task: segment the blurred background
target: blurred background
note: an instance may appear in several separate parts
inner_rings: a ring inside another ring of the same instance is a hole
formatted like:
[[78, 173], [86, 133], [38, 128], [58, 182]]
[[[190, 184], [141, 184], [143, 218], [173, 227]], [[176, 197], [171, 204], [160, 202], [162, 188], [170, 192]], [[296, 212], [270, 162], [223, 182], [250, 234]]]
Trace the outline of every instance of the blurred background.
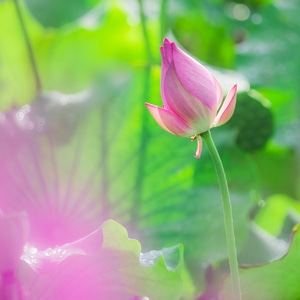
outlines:
[[[39, 158], [49, 190], [59, 182], [61, 193], [79, 198], [83, 201], [98, 202], [99, 223], [110, 217], [127, 227], [129, 236], [140, 239], [143, 251], [183, 244], [186, 262], [199, 290], [204, 291], [203, 272], [208, 265], [223, 262], [227, 255], [218, 183], [210, 157], [205, 148], [199, 161], [193, 157], [197, 145], [186, 139], [172, 136], [161, 129], [151, 117], [145, 107], [144, 101], [160, 105], [160, 47], [164, 37], [168, 37], [210, 69], [219, 81], [225, 94], [234, 83], [238, 83], [237, 107], [233, 117], [226, 125], [211, 130], [224, 164], [231, 192], [240, 264], [256, 264], [270, 261], [283, 255], [288, 247], [291, 230], [300, 219], [299, 189], [300, 147], [299, 124], [300, 70], [300, 5], [298, 0], [158, 0], [27, 0], [18, 2], [24, 23], [22, 28], [13, 0], [1, 0], [0, 5], [0, 108], [4, 113], [13, 108], [29, 108], [32, 125], [39, 133], [39, 142], [42, 146]], [[55, 155], [50, 154], [42, 135], [47, 135]], [[33, 52], [28, 51], [24, 26], [25, 25]]]

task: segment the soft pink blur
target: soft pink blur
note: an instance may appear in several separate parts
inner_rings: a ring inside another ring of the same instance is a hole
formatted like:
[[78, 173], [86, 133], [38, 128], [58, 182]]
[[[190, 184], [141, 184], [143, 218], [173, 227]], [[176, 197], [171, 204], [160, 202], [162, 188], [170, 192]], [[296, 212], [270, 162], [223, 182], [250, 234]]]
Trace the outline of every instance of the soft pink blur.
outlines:
[[90, 181], [82, 182], [82, 186], [74, 186], [73, 181], [75, 170], [74, 166], [71, 174], [65, 174], [65, 178], [61, 178], [61, 167], [57, 164], [56, 155], [56, 150], [50, 138], [43, 132], [39, 132], [40, 128], [37, 128], [35, 117], [32, 112], [34, 106], [27, 105], [19, 109], [14, 109], [7, 113], [0, 114], [0, 159], [2, 163], [0, 170], [0, 209], [5, 213], [12, 213], [25, 211], [28, 216], [30, 227], [28, 241], [33, 245], [42, 249], [71, 242], [88, 234], [98, 228], [103, 220], [99, 205], [100, 201], [88, 197], [89, 191], [86, 187]]
[[26, 299], [23, 289], [18, 277], [17, 272], [20, 265], [20, 258], [22, 254], [24, 246], [27, 240], [29, 231], [28, 220], [26, 214], [24, 213], [5, 215], [0, 210], [0, 271], [1, 275], [0, 282], [0, 299], [7, 300], [22, 299]]
[[28, 287], [28, 293], [30, 296], [30, 300], [50, 300], [54, 299], [59, 300], [72, 299], [76, 300], [93, 299], [110, 299], [114, 300], [125, 299], [130, 299], [130, 294], [126, 287], [125, 278], [120, 270], [125, 268], [121, 266], [124, 262], [117, 252], [110, 249], [104, 249], [102, 246], [102, 227], [81, 239], [69, 244], [41, 251], [29, 245], [25, 249], [22, 259], [23, 261], [19, 270], [19, 277], [24, 286]]
[[[130, 292], [125, 288], [124, 277], [119, 271], [122, 260], [114, 251], [102, 248], [102, 237], [101, 224], [106, 219], [101, 210], [101, 194], [91, 193], [90, 188], [92, 184], [92, 174], [79, 185], [72, 182], [76, 173], [77, 164], [79, 159], [75, 148], [74, 163], [70, 168], [72, 172], [68, 173], [60, 170], [61, 166], [57, 163], [56, 150], [53, 139], [44, 129], [44, 125], [48, 120], [42, 118], [38, 111], [42, 102], [37, 102], [19, 109], [15, 108], [6, 113], [0, 113], [0, 187], [0, 299], [10, 300], [85, 299], [130, 299]], [[65, 172], [65, 178], [61, 176]]]
[[235, 107], [236, 99], [237, 85], [233, 86], [223, 102], [222, 90], [218, 82], [206, 68], [193, 58], [177, 47], [175, 43], [165, 39], [161, 48], [162, 62], [161, 87], [161, 91], [163, 107], [158, 106], [146, 103], [147, 108], [160, 126], [165, 130], [175, 135], [186, 137], [190, 137], [197, 136], [197, 146], [196, 157], [200, 157], [202, 148], [202, 142], [200, 134], [206, 132], [212, 127], [221, 125], [228, 121], [232, 115]]

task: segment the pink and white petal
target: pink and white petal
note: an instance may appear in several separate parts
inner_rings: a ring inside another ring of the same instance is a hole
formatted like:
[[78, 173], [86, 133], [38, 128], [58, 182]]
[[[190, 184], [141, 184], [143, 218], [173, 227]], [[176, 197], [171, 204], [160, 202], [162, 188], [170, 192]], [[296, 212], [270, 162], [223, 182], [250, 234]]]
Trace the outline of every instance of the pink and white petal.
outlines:
[[235, 84], [230, 90], [227, 95], [217, 115], [213, 124], [213, 128], [214, 127], [222, 125], [228, 121], [231, 117], [233, 113], [235, 108], [236, 102], [237, 85]]
[[164, 83], [166, 73], [172, 60], [172, 49], [171, 44], [166, 38], [162, 47], [160, 47], [161, 54], [161, 58], [162, 62], [161, 63], [161, 72], [160, 87], [163, 104], [166, 105], [164, 88], [163, 87], [163, 81]]
[[203, 132], [209, 129], [215, 115], [216, 114], [212, 115], [213, 112], [210, 107], [203, 103], [193, 95], [189, 93], [181, 83], [177, 76], [175, 68], [173, 63], [171, 63], [165, 77], [164, 88], [166, 107], [166, 109], [173, 112], [187, 122], [194, 129], [193, 134]]
[[216, 91], [214, 80], [210, 72], [201, 64], [193, 58], [177, 47], [175, 43], [173, 43], [173, 59], [176, 72], [179, 79], [182, 85], [194, 96], [211, 109], [215, 107], [217, 102]]
[[194, 157], [196, 158], [200, 158], [202, 151], [202, 139], [200, 135], [198, 135], [197, 138], [197, 146], [196, 153]]
[[181, 118], [172, 112], [169, 111], [165, 109], [148, 103], [145, 103], [146, 106], [158, 124], [165, 130], [172, 134], [180, 136], [184, 136], [184, 137], [193, 135], [192, 130], [192, 129], [187, 122], [186, 122]]
[[216, 86], [217, 102], [217, 109], [219, 109], [219, 108], [222, 103], [223, 98], [223, 94], [222, 89], [218, 81], [214, 76], [213, 78]]
[[173, 58], [172, 57], [172, 44], [174, 43], [170, 42], [166, 37], [163, 42], [163, 46], [160, 47], [162, 58], [163, 65], [164, 64], [169, 65], [171, 62]]

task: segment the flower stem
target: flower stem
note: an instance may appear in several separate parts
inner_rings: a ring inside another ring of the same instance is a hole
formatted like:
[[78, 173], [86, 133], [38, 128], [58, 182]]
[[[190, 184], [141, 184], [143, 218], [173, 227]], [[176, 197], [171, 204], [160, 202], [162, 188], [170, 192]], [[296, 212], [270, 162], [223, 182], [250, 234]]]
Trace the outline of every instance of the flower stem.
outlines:
[[41, 89], [41, 82], [37, 67], [35, 58], [34, 54], [27, 31], [25, 24], [18, 1], [19, 0], [13, 0], [15, 7], [17, 15], [21, 28], [22, 32], [25, 42], [29, 57], [31, 66], [32, 68], [36, 89], [38, 93]]
[[[140, 153], [137, 163], [137, 176], [135, 180], [136, 183], [133, 196], [134, 208], [131, 212], [131, 220], [138, 220], [140, 213], [141, 202], [140, 200], [143, 192], [144, 186], [145, 167], [145, 163], [147, 160], [147, 153], [148, 135], [149, 137], [148, 128], [148, 111], [144, 109], [142, 112], [141, 117], [140, 123], [141, 127], [140, 136], [140, 143], [139, 147]], [[143, 0], [138, 0], [139, 8], [139, 14], [141, 22], [141, 26], [145, 48], [145, 50], [147, 61], [144, 72], [144, 86], [142, 92], [141, 99], [149, 99], [150, 95], [151, 87], [151, 72], [153, 65], [153, 56], [151, 51], [151, 47], [149, 34], [147, 26], [147, 17], [144, 10], [144, 4]]]
[[161, 0], [160, 20], [160, 42], [163, 41], [164, 38], [166, 34], [168, 25], [167, 10], [168, 4], [168, 0]]
[[231, 204], [229, 191], [226, 176], [223, 165], [216, 147], [213, 141], [210, 131], [200, 134], [207, 146], [213, 161], [215, 167], [219, 182], [222, 197], [223, 211], [224, 220], [226, 237], [227, 243], [229, 264], [232, 280], [232, 285], [233, 293], [234, 297], [232, 299], [236, 300], [240, 300], [241, 298], [240, 280], [239, 275], [237, 256], [237, 252], [235, 243], [235, 239], [233, 221]]
[[146, 17], [144, 10], [144, 4], [143, 0], [138, 0], [139, 8], [139, 13], [141, 21], [142, 28], [147, 55], [149, 65], [151, 66], [153, 62], [153, 58], [151, 50], [150, 40], [147, 28], [147, 24]]

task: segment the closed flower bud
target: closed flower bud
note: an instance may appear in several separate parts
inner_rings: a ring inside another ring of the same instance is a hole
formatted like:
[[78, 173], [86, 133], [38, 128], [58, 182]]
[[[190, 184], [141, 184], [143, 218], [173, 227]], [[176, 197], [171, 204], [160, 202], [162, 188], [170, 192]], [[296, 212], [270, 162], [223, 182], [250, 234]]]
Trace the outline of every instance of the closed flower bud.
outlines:
[[200, 157], [202, 147], [201, 134], [207, 131], [212, 127], [221, 125], [228, 121], [232, 115], [235, 107], [237, 87], [236, 84], [232, 87], [223, 102], [222, 90], [219, 83], [206, 68], [182, 50], [178, 48], [175, 43], [165, 39], [161, 48], [162, 62], [161, 87], [161, 91], [163, 107], [159, 107], [148, 103], [146, 103], [147, 108], [160, 126], [164, 129], [172, 134], [198, 140], [198, 145], [196, 153], [196, 157]]

